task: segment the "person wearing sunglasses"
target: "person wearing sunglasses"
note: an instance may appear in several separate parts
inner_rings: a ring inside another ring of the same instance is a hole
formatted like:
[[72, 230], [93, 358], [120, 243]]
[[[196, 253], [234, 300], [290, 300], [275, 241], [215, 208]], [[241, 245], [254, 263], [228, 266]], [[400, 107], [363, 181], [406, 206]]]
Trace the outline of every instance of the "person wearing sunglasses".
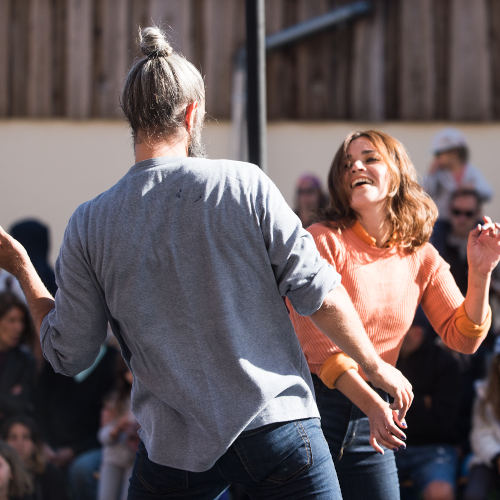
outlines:
[[[461, 292], [465, 295], [467, 291], [469, 268], [467, 256], [467, 244], [469, 232], [480, 222], [483, 214], [482, 196], [476, 189], [463, 187], [451, 193], [447, 210], [449, 214], [449, 220], [435, 226], [431, 241], [443, 258], [450, 266], [450, 270]], [[460, 363], [460, 402], [457, 421], [457, 435], [461, 437], [458, 446], [463, 456], [467, 455], [470, 449], [470, 444], [468, 438], [471, 428], [471, 418], [477, 380], [483, 378], [486, 374], [487, 363], [490, 358], [493, 347], [494, 337], [492, 328], [476, 353], [472, 355], [463, 354], [456, 356]], [[492, 274], [492, 289], [498, 281], [498, 271], [496, 268]], [[493, 316], [496, 311], [493, 307]]]
[[460, 188], [451, 194], [448, 208], [449, 218], [449, 222], [441, 227], [440, 232], [436, 231], [431, 238], [431, 241], [438, 250], [443, 258], [450, 264], [450, 270], [454, 278], [462, 293], [465, 294], [467, 290], [467, 277], [468, 273], [467, 254], [467, 241], [469, 232], [475, 227], [480, 220], [482, 215], [482, 198], [477, 190], [470, 188]]

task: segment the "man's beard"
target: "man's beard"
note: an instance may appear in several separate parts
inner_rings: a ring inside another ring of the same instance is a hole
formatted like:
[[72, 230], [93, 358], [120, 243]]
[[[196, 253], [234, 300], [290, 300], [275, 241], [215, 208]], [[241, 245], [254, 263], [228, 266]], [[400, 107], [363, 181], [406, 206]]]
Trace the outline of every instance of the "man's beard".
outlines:
[[188, 157], [197, 157], [202, 158], [206, 157], [205, 145], [203, 144], [201, 136], [204, 123], [204, 113], [197, 112], [194, 125], [191, 132], [190, 138], [190, 142], [188, 148]]

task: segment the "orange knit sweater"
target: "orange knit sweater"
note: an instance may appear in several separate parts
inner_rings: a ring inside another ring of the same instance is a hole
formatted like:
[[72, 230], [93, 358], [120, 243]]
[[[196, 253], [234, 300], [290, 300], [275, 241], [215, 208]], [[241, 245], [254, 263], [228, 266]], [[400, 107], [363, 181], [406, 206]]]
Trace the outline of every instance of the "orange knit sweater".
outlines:
[[[491, 323], [491, 311], [482, 325], [476, 325], [467, 316], [463, 305], [464, 299], [449, 270], [449, 266], [429, 242], [413, 253], [403, 252], [396, 247], [379, 248], [358, 221], [352, 228], [341, 230], [325, 224], [313, 224], [308, 230], [313, 235], [320, 254], [337, 269], [368, 334], [381, 358], [392, 365], [396, 363], [404, 336], [412, 324], [416, 308], [420, 304], [435, 330], [449, 347], [460, 352], [470, 353], [475, 351], [487, 333]], [[298, 315], [288, 303], [293, 324], [312, 372], [319, 376], [327, 386], [333, 388], [336, 380], [347, 369], [358, 368], [356, 363], [341, 351], [332, 341], [319, 331], [309, 318]]]

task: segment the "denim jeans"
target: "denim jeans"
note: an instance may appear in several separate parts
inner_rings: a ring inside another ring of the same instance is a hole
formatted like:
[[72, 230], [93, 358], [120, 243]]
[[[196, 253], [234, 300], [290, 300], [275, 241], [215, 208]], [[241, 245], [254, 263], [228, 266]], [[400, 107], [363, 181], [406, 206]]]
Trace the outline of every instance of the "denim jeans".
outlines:
[[196, 473], [160, 465], [149, 460], [144, 445], [140, 443], [129, 488], [129, 500], [178, 499], [215, 499], [231, 484], [238, 484], [242, 490], [252, 498], [293, 500], [304, 499], [337, 500], [342, 497], [330, 453], [321, 429], [319, 419], [312, 418], [303, 420], [273, 424], [242, 433], [229, 449], [210, 470]]
[[407, 480], [411, 480], [414, 485], [414, 489], [417, 493], [416, 497], [427, 488], [428, 485], [436, 481], [449, 483], [452, 488], [455, 489], [458, 467], [458, 453], [454, 446], [442, 444], [444, 445], [409, 445], [407, 449], [396, 454], [396, 461], [400, 480], [402, 484]]
[[102, 459], [102, 449], [93, 449], [78, 455], [69, 466], [69, 483], [72, 500], [96, 500], [98, 483], [97, 478]]
[[[370, 431], [368, 418], [346, 397], [339, 390], [327, 388], [318, 377], [313, 376], [317, 402], [321, 417], [321, 424], [333, 458], [344, 500], [400, 500], [399, 485], [397, 470], [393, 451], [385, 449], [384, 455], [377, 453], [371, 446], [369, 442]], [[384, 398], [388, 397], [381, 390], [379, 394]]]

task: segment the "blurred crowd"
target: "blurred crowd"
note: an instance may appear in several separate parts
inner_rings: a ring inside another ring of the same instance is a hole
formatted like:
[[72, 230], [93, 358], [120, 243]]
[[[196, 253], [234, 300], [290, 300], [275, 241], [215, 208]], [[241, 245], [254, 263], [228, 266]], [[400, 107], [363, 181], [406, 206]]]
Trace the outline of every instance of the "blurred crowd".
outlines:
[[[21, 289], [15, 279], [0, 269], [0, 439], [0, 499], [47, 500], [84, 499], [126, 499], [128, 481], [138, 444], [137, 425], [130, 408], [131, 373], [119, 354], [119, 350], [112, 337], [101, 349], [93, 365], [74, 377], [67, 377], [56, 373], [44, 359]], [[49, 237], [48, 227], [36, 220], [24, 220], [11, 227], [9, 232], [25, 246], [35, 267], [50, 292], [54, 294], [56, 290], [54, 271], [48, 263]]]
[[[131, 374], [119, 354], [119, 350], [111, 334], [92, 366], [72, 378], [57, 374], [44, 359], [21, 289], [12, 276], [0, 269], [0, 499], [77, 500], [82, 499], [117, 500], [126, 498], [128, 480], [138, 444], [137, 425], [130, 408]], [[500, 277], [491, 282], [490, 301], [493, 312], [492, 328], [478, 352], [472, 355], [457, 354], [444, 346], [422, 313], [418, 311], [402, 347], [398, 367], [413, 384], [415, 399], [408, 416], [407, 449], [396, 454], [403, 498], [445, 499], [449, 498], [486, 499], [500, 486], [500, 337]], [[490, 185], [479, 170], [469, 163], [469, 149], [465, 137], [459, 130], [448, 128], [438, 133], [432, 143], [433, 160], [422, 184], [438, 206], [439, 216], [431, 241], [450, 265], [451, 272], [464, 295], [467, 288], [467, 240], [469, 231], [482, 220], [483, 206], [493, 195]], [[36, 269], [50, 292], [54, 295], [56, 288], [53, 270], [48, 262], [49, 238], [48, 227], [36, 220], [23, 220], [11, 227], [9, 232], [25, 246]], [[310, 173], [298, 178], [295, 196], [295, 210], [305, 228], [318, 220], [329, 202], [320, 179]], [[231, 496], [236, 499], [239, 494], [233, 490]]]

